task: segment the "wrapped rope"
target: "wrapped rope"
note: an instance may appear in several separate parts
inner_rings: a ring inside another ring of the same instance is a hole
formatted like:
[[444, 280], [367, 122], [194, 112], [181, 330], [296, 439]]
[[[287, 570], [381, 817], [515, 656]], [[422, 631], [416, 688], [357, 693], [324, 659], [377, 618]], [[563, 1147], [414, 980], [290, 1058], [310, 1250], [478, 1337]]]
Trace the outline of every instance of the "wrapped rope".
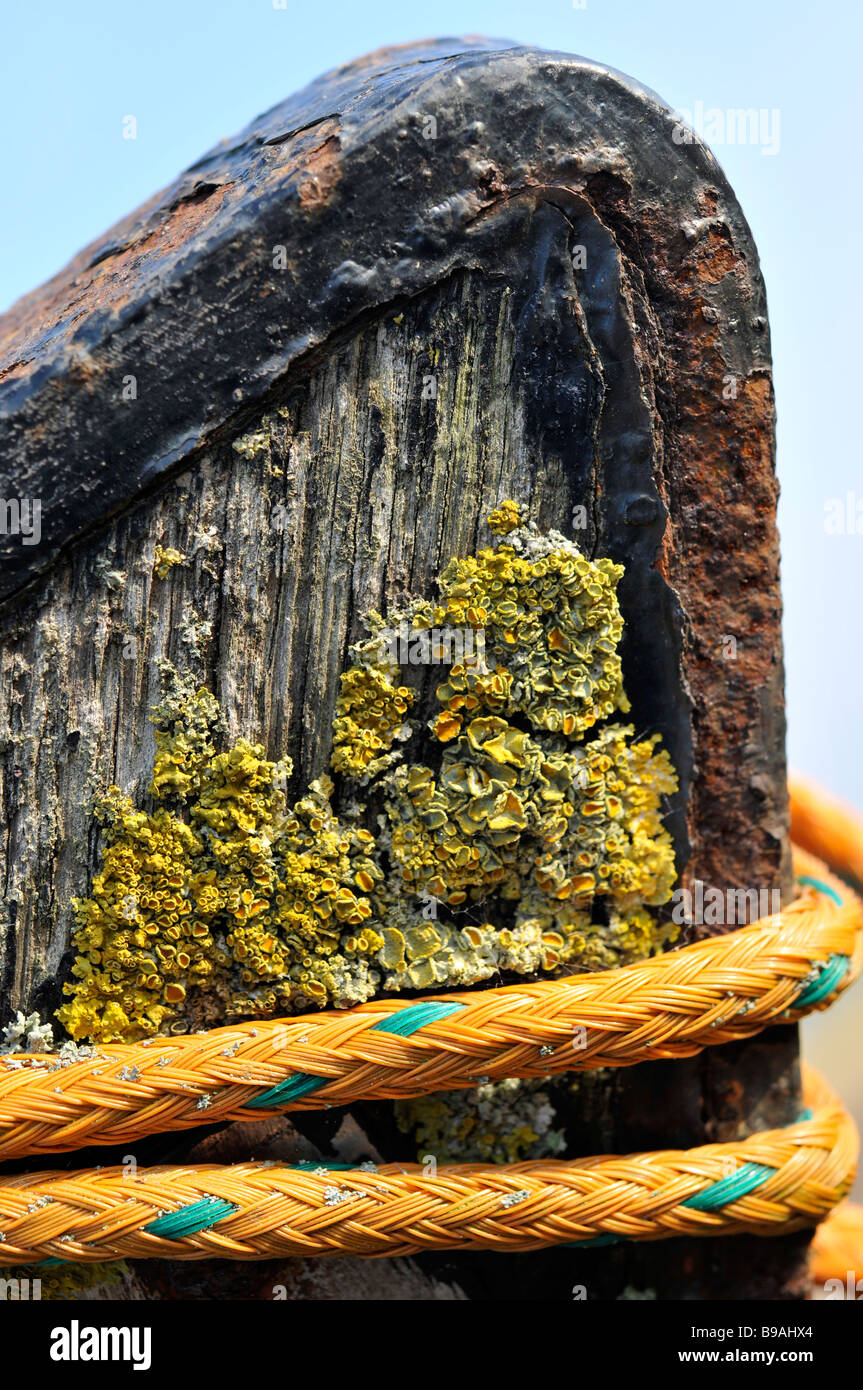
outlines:
[[[793, 1020], [827, 1006], [859, 973], [863, 956], [863, 905], [848, 887], [802, 849], [794, 854], [801, 896], [780, 914], [624, 969], [405, 1003], [376, 1001], [356, 1009], [128, 1045], [106, 1045], [67, 1065], [52, 1056], [25, 1054], [0, 1059], [0, 1158], [128, 1140], [158, 1130], [179, 1129], [210, 1120], [253, 1120], [263, 1111], [337, 1104], [363, 1097], [399, 1097], [474, 1086], [479, 1079], [540, 1076], [691, 1055], [706, 1046], [750, 1036], [776, 1020]], [[821, 1221], [840, 1203], [853, 1182], [858, 1144], [853, 1122], [821, 1081], [809, 1073], [806, 1094], [814, 1112], [792, 1125], [733, 1142], [680, 1151], [497, 1165], [451, 1165], [430, 1174], [416, 1165], [278, 1165], [270, 1163], [155, 1168], [134, 1173], [115, 1168], [0, 1176], [0, 1264], [144, 1257], [253, 1259], [293, 1255], [404, 1255], [427, 1249], [533, 1250], [544, 1245], [739, 1233], [779, 1234]], [[847, 813], [794, 790], [800, 838], [855, 875], [862, 858]], [[842, 1222], [854, 1226], [854, 1209], [844, 1205]]]

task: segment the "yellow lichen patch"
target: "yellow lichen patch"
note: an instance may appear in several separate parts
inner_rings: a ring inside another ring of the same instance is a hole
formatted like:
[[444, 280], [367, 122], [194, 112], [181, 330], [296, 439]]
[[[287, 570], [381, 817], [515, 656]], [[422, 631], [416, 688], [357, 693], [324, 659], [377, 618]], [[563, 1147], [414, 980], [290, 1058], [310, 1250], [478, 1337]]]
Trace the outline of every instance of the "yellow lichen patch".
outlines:
[[154, 571], [159, 579], [166, 580], [171, 568], [188, 563], [188, 557], [176, 549], [156, 544], [154, 558]]
[[[508, 683], [504, 704], [519, 712], [537, 729], [578, 738], [604, 718], [629, 707], [623, 688], [618, 646], [623, 630], [615, 589], [624, 570], [609, 560], [589, 561], [563, 536], [538, 537], [525, 527], [509, 531], [506, 543], [467, 558], [452, 560], [440, 577], [441, 601], [433, 610], [433, 622], [484, 626], [486, 659], [495, 660]], [[481, 625], [474, 622], [477, 614], [483, 614]]]
[[437, 687], [437, 699], [445, 706], [445, 711], [456, 717], [469, 716], [484, 710], [496, 712], [506, 709], [510, 701], [512, 677], [506, 668], [499, 665], [491, 672], [455, 663], [450, 670], [447, 680]]
[[330, 783], [318, 782], [288, 813], [279, 787], [288, 769], [263, 759], [263, 749], [241, 742], [226, 753], [214, 755], [198, 777], [197, 794], [182, 798], [188, 821], [162, 807], [150, 814], [136, 811], [115, 787], [102, 807], [106, 842], [103, 863], [88, 900], [75, 902], [77, 959], [71, 1000], [57, 1014], [73, 1037], [116, 1042], [154, 1033], [192, 1005], [204, 1021], [223, 1014], [267, 1014], [278, 1008], [332, 1002], [349, 1005], [371, 996], [380, 977], [372, 966], [385, 941], [373, 922], [374, 908], [363, 887], [383, 877], [363, 832], [339, 824], [329, 804]]
[[191, 679], [180, 680], [171, 667], [163, 671], [166, 687], [165, 699], [153, 712], [153, 721], [156, 726], [156, 751], [151, 789], [153, 795], [159, 798], [170, 796], [185, 797], [199, 790], [202, 774], [216, 751], [216, 742], [222, 730], [219, 706], [213, 695], [204, 688], [196, 688]]
[[[524, 525], [516, 503], [502, 503], [491, 526], [504, 540], [476, 555], [452, 560], [440, 576], [440, 600], [409, 599], [386, 617], [369, 615], [368, 637], [351, 648], [352, 664], [342, 677], [333, 726], [332, 779], [322, 776], [291, 806], [285, 797], [291, 761], [269, 762], [262, 747], [240, 740], [229, 747], [215, 697], [164, 665], [165, 696], [154, 712], [156, 746], [149, 812], [112, 787], [102, 802], [104, 857], [88, 898], [75, 903], [76, 976], [59, 1017], [74, 1037], [110, 1041], [313, 1006], [350, 1006], [381, 991], [468, 985], [510, 973], [530, 975], [572, 962], [585, 969], [611, 967], [659, 951], [674, 931], [653, 911], [669, 900], [676, 877], [672, 841], [664, 826], [664, 800], [678, 787], [672, 765], [656, 734], [635, 740], [632, 726], [608, 721], [627, 707], [617, 649], [623, 626], [616, 595], [621, 566], [587, 559], [563, 536]], [[454, 629], [485, 641], [462, 643], [460, 657], [447, 664]]]
[[[591, 935], [602, 935], [601, 927], [591, 927], [591, 906], [603, 897], [621, 920], [644, 904], [660, 904], [670, 897], [675, 875], [672, 846], [661, 820], [662, 797], [677, 785], [666, 752], [656, 749], [656, 737], [630, 745], [631, 727], [610, 726], [587, 745], [568, 749], [561, 741], [530, 736], [495, 717], [474, 720], [454, 743], [447, 746], [437, 777], [427, 768], [398, 769], [392, 776], [393, 793], [386, 804], [392, 825], [389, 854], [406, 890], [416, 895], [431, 895], [452, 907], [466, 902], [486, 904], [493, 897], [508, 905], [513, 929], [492, 934], [484, 960], [477, 950], [477, 978], [487, 978], [493, 968], [516, 969], [530, 959], [530, 969], [541, 968], [544, 959], [556, 964], [581, 956]], [[464, 966], [454, 964], [463, 940], [440, 925], [434, 982], [467, 982]], [[627, 949], [636, 940], [617, 932], [613, 941], [625, 957], [645, 952]], [[401, 988], [417, 980], [407, 967], [386, 983]], [[657, 932], [654, 945], [669, 934]]]
[[20, 1298], [29, 1301], [77, 1301], [86, 1291], [96, 1288], [119, 1289], [131, 1272], [126, 1263], [120, 1260], [108, 1262], [61, 1262], [58, 1268], [45, 1263], [20, 1266], [5, 1266], [0, 1273], [0, 1278], [6, 1281], [6, 1285], [17, 1284]]
[[342, 677], [333, 730], [332, 770], [354, 779], [369, 778], [388, 766], [386, 758], [397, 736], [405, 727], [407, 714], [414, 701], [414, 692], [408, 687], [394, 685], [389, 672], [383, 663], [352, 666]]
[[74, 997], [58, 1011], [58, 1018], [74, 1039], [89, 1038], [105, 1041], [127, 1041], [155, 1033], [174, 1012], [165, 991], [174, 979], [208, 967], [207, 949], [215, 945], [209, 933], [188, 950], [195, 913], [191, 890], [195, 865], [203, 853], [203, 843], [190, 827], [162, 807], [151, 816], [134, 809], [130, 800], [112, 787], [101, 806], [107, 844], [101, 870], [94, 880], [89, 900], [73, 902], [77, 926], [74, 939], [80, 953], [72, 972], [80, 983], [68, 989]]
[[521, 525], [523, 521], [522, 512], [518, 503], [511, 499], [507, 499], [491, 512], [488, 517], [488, 525], [493, 534], [501, 536], [506, 535]]

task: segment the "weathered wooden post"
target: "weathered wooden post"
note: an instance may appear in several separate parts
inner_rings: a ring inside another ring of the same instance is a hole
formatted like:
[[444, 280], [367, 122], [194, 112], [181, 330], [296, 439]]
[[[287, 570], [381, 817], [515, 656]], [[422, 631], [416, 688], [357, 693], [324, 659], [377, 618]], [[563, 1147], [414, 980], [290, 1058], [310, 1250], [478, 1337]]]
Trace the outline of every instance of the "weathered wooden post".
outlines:
[[[505, 499], [516, 499], [541, 532], [560, 531], [588, 556], [621, 563], [622, 664], [635, 735], [659, 733], [680, 780], [666, 816], [681, 884], [789, 891], [772, 384], [764, 288], [747, 222], [713, 157], [654, 94], [598, 63], [478, 40], [386, 50], [329, 74], [221, 145], [2, 319], [3, 478], [0, 770], [5, 863], [0, 944], [2, 1021], [18, 1008], [50, 1020], [72, 978], [73, 898], [86, 899], [103, 857], [93, 800], [111, 782], [146, 809], [155, 750], [150, 708], [160, 704], [163, 731], [175, 733], [197, 685], [214, 693], [228, 742], [263, 743], [268, 759], [292, 758], [288, 802], [328, 769], [339, 680], [369, 609], [389, 610], [408, 594], [429, 598], [441, 566], [491, 540], [484, 518]], [[393, 1261], [138, 1266], [126, 1276], [156, 1296], [194, 1287], [208, 1296], [371, 1297], [570, 1298], [573, 1284], [600, 1298], [653, 1290], [659, 1298], [794, 1297], [803, 1293], [802, 1235], [766, 1242], [748, 1238], [500, 1256], [462, 1254]], [[695, 1144], [793, 1120], [799, 1107], [796, 1030], [774, 1029], [753, 1042], [551, 1086], [555, 1122], [570, 1155]], [[184, 1157], [416, 1157], [417, 1139], [399, 1128], [389, 1102], [142, 1140], [139, 1163]], [[176, 994], [162, 1030], [218, 1023], [218, 998], [202, 991], [196, 1011]], [[419, 679], [419, 705], [439, 676]]]

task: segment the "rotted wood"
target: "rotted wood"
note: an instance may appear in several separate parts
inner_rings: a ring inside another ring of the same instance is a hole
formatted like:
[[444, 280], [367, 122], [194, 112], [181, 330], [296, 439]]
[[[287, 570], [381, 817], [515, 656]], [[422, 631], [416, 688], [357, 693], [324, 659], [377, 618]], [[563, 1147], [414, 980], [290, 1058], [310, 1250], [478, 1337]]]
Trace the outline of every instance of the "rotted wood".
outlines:
[[[575, 537], [586, 553], [623, 561], [624, 673], [637, 729], [660, 731], [681, 777], [681, 795], [670, 821], [683, 883], [790, 891], [772, 391], [765, 294], [749, 229], [723, 174], [703, 145], [674, 140], [675, 117], [652, 92], [588, 60], [480, 41], [442, 42], [379, 53], [322, 78], [211, 153], [0, 320], [1, 496], [41, 501], [41, 536], [0, 535], [0, 794], [4, 845], [0, 1009], [55, 1009], [70, 971], [70, 898], [85, 891], [99, 854], [91, 811], [94, 792], [112, 780], [143, 800], [155, 748], [147, 710], [159, 698], [161, 661], [192, 672], [216, 692], [231, 732], [294, 758], [296, 792], [325, 768], [338, 678], [362, 614], [408, 592], [426, 592], [442, 561], [483, 541], [482, 516], [504, 496], [527, 501], [532, 519], [570, 534], [577, 507], [587, 519]], [[669, 1298], [801, 1296], [804, 1237], [774, 1241], [730, 1240], [507, 1256], [457, 1254], [396, 1261], [135, 1267], [129, 1279], [149, 1296], [270, 1297], [276, 1285], [298, 1298], [570, 1298], [578, 1285], [593, 1299], [644, 1289]], [[557, 1098], [570, 1154], [688, 1145], [794, 1120], [800, 1104], [796, 1030], [776, 1028], [753, 1043], [587, 1078]], [[412, 1157], [387, 1105], [358, 1106], [141, 1142], [139, 1163], [191, 1157]], [[187, 557], [162, 580], [153, 571], [157, 544]]]

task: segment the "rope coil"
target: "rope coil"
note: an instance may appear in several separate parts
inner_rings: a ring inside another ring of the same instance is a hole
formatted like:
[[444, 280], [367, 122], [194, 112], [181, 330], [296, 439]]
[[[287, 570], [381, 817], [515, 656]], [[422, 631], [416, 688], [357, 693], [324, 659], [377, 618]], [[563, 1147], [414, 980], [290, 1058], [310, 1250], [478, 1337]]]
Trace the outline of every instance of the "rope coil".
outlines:
[[[863, 958], [863, 904], [821, 864], [802, 851], [794, 855], [803, 894], [779, 915], [624, 969], [406, 1003], [376, 1001], [352, 1010], [96, 1049], [94, 1056], [62, 1066], [49, 1054], [0, 1058], [0, 1159], [129, 1140], [151, 1132], [216, 1122], [259, 1119], [262, 1110], [320, 1107], [365, 1098], [405, 1097], [507, 1077], [534, 1077], [692, 1055], [706, 1046], [751, 1036], [777, 1020], [795, 1020], [828, 1004], [859, 974]], [[430, 1249], [532, 1250], [546, 1245], [704, 1234], [784, 1233], [823, 1219], [851, 1187], [857, 1152], [856, 1131], [840, 1104], [809, 1079], [815, 1114], [795, 1124], [734, 1143], [650, 1154], [500, 1165], [452, 1165], [430, 1176], [414, 1165], [297, 1167], [270, 1164], [153, 1168], [133, 1177], [116, 1168], [0, 1176], [0, 1264], [149, 1257], [256, 1259], [289, 1255], [402, 1255]], [[808, 844], [830, 851], [829, 807], [823, 820], [810, 816]]]
[[809, 856], [800, 853], [797, 864], [808, 880], [802, 896], [781, 913], [722, 937], [715, 937], [622, 969], [423, 1000], [420, 1004], [379, 1000], [348, 1011], [240, 1025], [144, 1043], [98, 1046], [93, 1057], [62, 1067], [50, 1054], [0, 1058], [0, 1156], [5, 1158], [70, 1149], [84, 1145], [122, 1143], [145, 1134], [214, 1122], [259, 1120], [261, 1109], [312, 1109], [363, 1099], [403, 1098], [510, 1077], [532, 1077], [690, 1056], [707, 1046], [750, 1037], [777, 1020], [793, 1021], [826, 1004], [856, 977], [863, 962], [863, 908], [849, 890]]
[[735, 1143], [640, 1155], [488, 1165], [444, 1165], [431, 1177], [418, 1165], [348, 1166], [247, 1164], [152, 1168], [134, 1178], [117, 1166], [74, 1173], [39, 1173], [0, 1179], [0, 1220], [3, 1260], [21, 1264], [53, 1257], [76, 1260], [157, 1257], [179, 1259], [338, 1255], [401, 1256], [434, 1249], [535, 1250], [549, 1244], [743, 1233], [782, 1234], [823, 1219], [845, 1194], [852, 1179], [857, 1150], [856, 1131], [836, 1101], [821, 1106], [811, 1119]]

